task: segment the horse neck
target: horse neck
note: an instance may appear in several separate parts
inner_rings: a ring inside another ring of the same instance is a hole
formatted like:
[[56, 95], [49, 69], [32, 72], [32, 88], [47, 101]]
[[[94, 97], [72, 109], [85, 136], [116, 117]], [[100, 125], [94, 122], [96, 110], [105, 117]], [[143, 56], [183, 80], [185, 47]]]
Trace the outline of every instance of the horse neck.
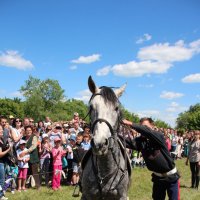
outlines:
[[111, 173], [118, 168], [119, 156], [119, 151], [120, 151], [118, 146], [117, 145], [117, 141], [114, 141], [113, 148], [108, 150], [108, 153], [106, 155], [102, 155], [100, 156], [96, 155], [96, 164], [98, 172], [102, 177], [107, 175]]

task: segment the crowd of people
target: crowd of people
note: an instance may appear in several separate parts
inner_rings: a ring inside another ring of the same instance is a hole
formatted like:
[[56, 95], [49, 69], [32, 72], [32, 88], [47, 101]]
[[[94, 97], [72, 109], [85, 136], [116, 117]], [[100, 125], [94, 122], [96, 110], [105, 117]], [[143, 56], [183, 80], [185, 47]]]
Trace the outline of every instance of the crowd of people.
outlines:
[[[9, 116], [10, 117], [1, 116], [0, 121], [0, 199], [4, 200], [8, 199], [5, 195], [6, 191], [11, 191], [12, 193], [26, 191], [28, 187], [34, 187], [39, 190], [42, 184], [52, 188], [54, 190], [59, 190], [61, 185], [61, 180], [66, 185], [76, 186], [79, 181], [81, 160], [86, 152], [91, 148], [90, 143], [91, 135], [89, 126], [79, 118], [79, 113], [74, 113], [74, 114], [71, 120], [66, 122], [52, 122], [50, 118], [46, 117], [44, 121], [34, 122], [34, 119], [26, 117], [23, 120], [17, 117]], [[190, 162], [191, 175], [191, 187], [198, 189], [199, 183], [200, 153], [200, 131], [198, 130], [185, 132], [184, 134], [179, 134], [176, 130], [172, 129], [157, 128], [154, 126], [155, 130], [163, 133], [168, 150], [172, 158], [175, 159], [187, 158], [186, 163]], [[136, 150], [128, 150], [132, 163], [133, 168], [138, 165], [145, 167], [146, 165], [143, 155]], [[132, 139], [138, 137], [141, 133], [136, 128], [132, 127], [132, 130], [124, 130], [123, 128], [120, 130], [124, 138], [128, 138]]]

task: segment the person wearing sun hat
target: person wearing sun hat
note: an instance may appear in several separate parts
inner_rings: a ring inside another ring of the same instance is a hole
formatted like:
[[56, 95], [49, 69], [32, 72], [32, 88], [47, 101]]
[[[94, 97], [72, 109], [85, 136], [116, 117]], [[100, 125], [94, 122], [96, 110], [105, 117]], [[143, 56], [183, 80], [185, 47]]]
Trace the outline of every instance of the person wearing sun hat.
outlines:
[[60, 189], [61, 172], [62, 170], [62, 158], [66, 153], [65, 149], [64, 151], [61, 145], [61, 139], [57, 137], [56, 139], [55, 137], [54, 143], [55, 141], [55, 145], [53, 149], [52, 148], [53, 165], [53, 171], [52, 188], [53, 190], [57, 190]]
[[20, 192], [22, 190], [26, 190], [26, 187], [25, 187], [27, 175], [28, 170], [29, 166], [28, 162], [30, 159], [30, 154], [27, 154], [22, 157], [18, 156], [24, 151], [27, 151], [26, 145], [26, 141], [22, 139], [19, 142], [19, 149], [17, 150], [18, 166], [19, 167], [18, 170], [19, 170], [18, 175], [18, 191]]

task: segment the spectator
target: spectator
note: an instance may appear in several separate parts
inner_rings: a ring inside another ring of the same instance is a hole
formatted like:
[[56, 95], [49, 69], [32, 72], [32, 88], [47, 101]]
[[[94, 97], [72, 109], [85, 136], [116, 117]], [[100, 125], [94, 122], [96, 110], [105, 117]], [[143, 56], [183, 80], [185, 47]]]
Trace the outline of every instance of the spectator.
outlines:
[[46, 116], [45, 118], [44, 125], [46, 129], [47, 127], [48, 126], [52, 124], [50, 117]]
[[25, 140], [20, 140], [19, 145], [19, 149], [17, 150], [18, 164], [19, 169], [18, 178], [18, 191], [21, 192], [21, 190], [26, 191], [26, 187], [25, 187], [27, 175], [28, 169], [29, 167], [28, 162], [30, 159], [30, 155], [28, 154], [26, 154], [22, 157], [18, 156], [24, 151], [28, 151], [27, 150], [26, 146], [25, 148], [26, 142]]
[[37, 128], [37, 132], [38, 132], [40, 136], [43, 136], [41, 135], [45, 133], [45, 129], [44, 122], [42, 121], [38, 121], [38, 123], [36, 124], [38, 124]]
[[67, 152], [67, 156], [68, 168], [67, 181], [67, 185], [71, 185], [72, 183], [71, 184], [73, 173], [73, 149], [72, 149], [76, 141], [76, 137], [75, 135], [71, 135], [70, 138], [70, 143], [66, 146]]
[[1, 186], [0, 195], [0, 200], [5, 200], [9, 199], [5, 197], [3, 193], [3, 190], [5, 178], [5, 166], [4, 168], [6, 160], [6, 159], [8, 155], [8, 153], [10, 150], [11, 149], [9, 145], [8, 147], [8, 144], [4, 142], [3, 137], [3, 128], [1, 124], [0, 126], [0, 188]]
[[79, 125], [79, 123], [75, 121], [73, 124], [73, 128], [70, 128], [69, 131], [71, 135], [74, 134], [76, 136], [79, 132], [83, 132], [83, 130]]
[[37, 146], [38, 141], [37, 136], [36, 137], [33, 133], [33, 129], [32, 126], [26, 126], [25, 129], [25, 137], [21, 138], [24, 139], [26, 142], [26, 148], [28, 149], [19, 154], [20, 157], [22, 157], [27, 154], [30, 154], [29, 167], [29, 174], [34, 176], [35, 181], [37, 190], [38, 189], [40, 189], [40, 182], [38, 170], [39, 168], [39, 159]]
[[2, 140], [3, 138], [5, 145], [8, 141], [8, 139], [10, 135], [10, 131], [9, 127], [6, 126], [7, 122], [7, 118], [3, 116], [2, 116], [0, 120], [0, 125], [2, 126], [3, 130], [3, 137]]
[[74, 124], [75, 122], [79, 123], [80, 122], [79, 115], [76, 111], [73, 116], [73, 119], [70, 121]]
[[55, 145], [54, 143], [55, 139], [60, 138], [58, 139], [62, 139], [62, 126], [58, 123], [56, 123], [55, 128], [54, 127], [53, 131], [49, 132], [48, 136], [49, 134], [49, 137], [50, 143], [53, 148]]
[[25, 127], [30, 125], [29, 118], [25, 117], [23, 120], [23, 126], [25, 129]]
[[22, 126], [22, 120], [18, 118], [15, 118], [13, 121], [11, 132], [11, 139], [13, 140], [15, 148], [17, 148], [18, 144], [18, 143], [23, 136], [24, 132], [24, 130]]
[[91, 147], [90, 141], [90, 137], [89, 133], [85, 132], [87, 133], [83, 133], [83, 141], [81, 145], [82, 148], [86, 151], [90, 149]]
[[189, 152], [188, 157], [186, 161], [186, 165], [188, 165], [188, 161], [190, 162], [191, 178], [191, 188], [196, 188], [198, 190], [199, 185], [200, 167], [200, 131], [195, 131], [192, 140], [189, 145], [190, 145], [189, 150]]
[[42, 177], [44, 177], [45, 181], [45, 185], [48, 186], [49, 180], [49, 175], [50, 163], [51, 153], [52, 147], [49, 142], [48, 134], [43, 134], [42, 137], [42, 142], [40, 146], [39, 145], [40, 162], [40, 170], [41, 168], [40, 175], [40, 179], [42, 183]]
[[13, 114], [12, 116], [11, 114], [9, 117], [9, 125], [12, 126], [14, 118]]
[[55, 141], [55, 145], [53, 149], [52, 149], [53, 165], [53, 173], [52, 188], [53, 190], [57, 190], [60, 189], [61, 172], [62, 170], [62, 158], [66, 153], [61, 146], [61, 140], [60, 138], [56, 138]]

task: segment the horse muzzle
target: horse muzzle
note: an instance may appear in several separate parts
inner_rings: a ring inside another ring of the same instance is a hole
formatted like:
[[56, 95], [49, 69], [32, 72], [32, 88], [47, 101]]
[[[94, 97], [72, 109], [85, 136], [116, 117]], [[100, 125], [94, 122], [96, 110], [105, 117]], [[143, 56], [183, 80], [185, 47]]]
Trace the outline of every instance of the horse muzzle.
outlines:
[[91, 145], [93, 153], [97, 155], [106, 155], [108, 151], [109, 144], [109, 140], [107, 139], [105, 139], [105, 142], [101, 143], [95, 143], [94, 139], [91, 140]]

